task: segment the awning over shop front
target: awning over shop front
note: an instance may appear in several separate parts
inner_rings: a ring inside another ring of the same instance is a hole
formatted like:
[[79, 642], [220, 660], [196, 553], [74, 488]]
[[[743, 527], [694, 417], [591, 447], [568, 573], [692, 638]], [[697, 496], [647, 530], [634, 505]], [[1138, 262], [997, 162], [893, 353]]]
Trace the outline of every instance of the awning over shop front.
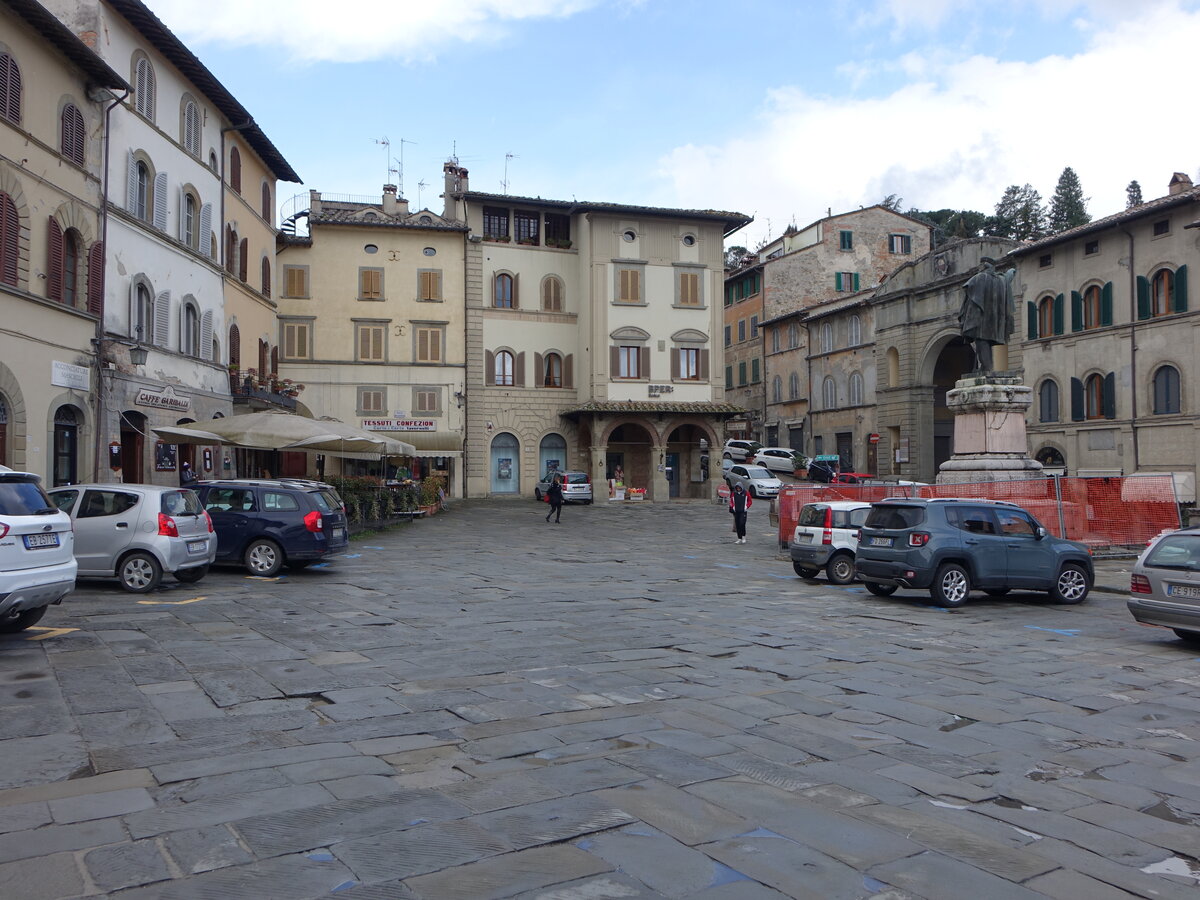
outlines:
[[463, 437], [459, 434], [448, 432], [414, 432], [403, 432], [403, 441], [416, 448], [412, 455], [416, 457], [442, 457], [461, 458], [463, 443]]

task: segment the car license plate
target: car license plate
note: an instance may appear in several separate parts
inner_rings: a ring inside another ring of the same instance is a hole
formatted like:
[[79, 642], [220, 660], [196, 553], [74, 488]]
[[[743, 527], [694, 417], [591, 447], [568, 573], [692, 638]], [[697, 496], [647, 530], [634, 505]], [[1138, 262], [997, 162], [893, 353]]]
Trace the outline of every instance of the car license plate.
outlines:
[[1169, 584], [1167, 592], [1169, 596], [1191, 599], [1200, 599], [1200, 586]]
[[889, 547], [892, 546], [893, 539], [889, 537], [871, 537], [869, 542], [871, 546]]
[[44, 533], [42, 534], [32, 534], [23, 536], [26, 549], [33, 549], [59, 546], [59, 537], [57, 533]]
[[339, 527], [335, 527], [332, 531], [332, 538], [339, 540], [344, 538], [346, 533], [344, 528]]
[[802, 533], [797, 535], [797, 542], [810, 543], [813, 539], [813, 535], [810, 533]]
[[187, 547], [189, 553], [195, 553], [204, 552], [207, 548], [207, 542], [203, 541], [189, 541]]

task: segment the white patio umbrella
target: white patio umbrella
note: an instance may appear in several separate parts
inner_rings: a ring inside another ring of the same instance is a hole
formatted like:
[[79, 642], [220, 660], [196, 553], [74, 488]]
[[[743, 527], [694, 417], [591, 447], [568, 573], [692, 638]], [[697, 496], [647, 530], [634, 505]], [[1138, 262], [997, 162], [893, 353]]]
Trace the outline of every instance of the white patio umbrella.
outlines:
[[337, 423], [324, 422], [289, 413], [268, 411], [215, 419], [207, 422], [172, 426], [154, 426], [152, 431], [177, 443], [206, 444], [217, 443], [236, 447], [271, 450], [293, 449], [335, 453], [339, 451], [380, 454], [384, 447], [384, 441], [373, 437], [364, 432], [358, 437], [344, 435], [327, 426]]

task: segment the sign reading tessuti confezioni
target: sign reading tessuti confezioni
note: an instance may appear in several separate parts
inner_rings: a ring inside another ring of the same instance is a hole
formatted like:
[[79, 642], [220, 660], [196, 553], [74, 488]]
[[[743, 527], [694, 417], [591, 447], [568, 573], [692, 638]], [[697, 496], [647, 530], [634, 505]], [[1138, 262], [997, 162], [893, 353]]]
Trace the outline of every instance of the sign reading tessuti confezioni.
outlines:
[[370, 431], [436, 431], [437, 425], [436, 420], [408, 419], [362, 419], [362, 429]]

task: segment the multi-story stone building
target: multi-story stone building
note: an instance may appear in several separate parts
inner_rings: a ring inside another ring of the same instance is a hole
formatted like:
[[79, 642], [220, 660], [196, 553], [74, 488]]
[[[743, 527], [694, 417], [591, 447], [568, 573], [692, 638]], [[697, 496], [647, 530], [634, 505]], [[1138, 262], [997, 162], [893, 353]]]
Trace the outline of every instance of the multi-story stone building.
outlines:
[[465, 225], [424, 209], [413, 213], [394, 185], [385, 185], [381, 198], [326, 199], [317, 191], [310, 192], [307, 236], [286, 237], [279, 254], [281, 375], [305, 386], [299, 405], [308, 414], [330, 416], [414, 445], [418, 455], [410, 475], [444, 474], [451, 496], [462, 496], [465, 475], [462, 457], [466, 387], [464, 248]]
[[0, 0], [0, 465], [36, 472], [56, 485], [90, 479], [95, 473], [95, 349], [104, 279], [102, 206], [104, 149], [108, 137], [105, 104], [130, 89], [125, 81], [39, 3]]
[[763, 348], [760, 325], [763, 319], [763, 265], [760, 261], [728, 274], [725, 279], [723, 344], [725, 352], [724, 376], [727, 401], [746, 409], [748, 414], [727, 421], [727, 438], [763, 440], [764, 394], [762, 388], [764, 367]]
[[713, 488], [702, 447], [722, 440], [724, 420], [740, 410], [725, 400], [720, 341], [724, 238], [751, 220], [737, 213], [654, 208], [497, 195], [470, 191], [465, 168], [446, 164], [445, 217], [470, 226], [466, 250], [468, 495], [526, 495], [549, 467], [589, 471], [598, 497], [605, 482], [621, 470], [627, 485], [645, 490], [651, 499], [710, 496]]
[[767, 446], [786, 446], [807, 455], [812, 453], [805, 440], [810, 404], [808, 309], [795, 309], [763, 322], [760, 327], [764, 354], [763, 370], [768, 373], [764, 417], [765, 425], [760, 441]]
[[1174, 174], [1167, 195], [1014, 250], [1023, 302], [1022, 343], [1026, 381], [1036, 392], [1027, 427], [1036, 458], [1051, 469], [1078, 475], [1112, 475], [1145, 472], [1174, 472], [1179, 499], [1194, 502], [1200, 416], [1193, 392], [1200, 383], [1200, 319], [1189, 296], [1188, 268], [1197, 257], [1196, 225], [1200, 210], [1200, 191], [1184, 173]]
[[[201, 474], [233, 474], [226, 455], [213, 448], [182, 450], [154, 435], [152, 428], [231, 414], [227, 302], [252, 335], [271, 337], [269, 293], [269, 265], [274, 243], [270, 207], [258, 204], [273, 195], [275, 177], [299, 180], [250, 115], [181, 41], [140, 0], [47, 0], [54, 13], [118, 71], [127, 71], [133, 90], [112, 113], [108, 156], [105, 240], [106, 270], [99, 419], [102, 442], [114, 449], [107, 456], [112, 477], [131, 482], [171, 482], [184, 458], [194, 454]], [[243, 175], [253, 184], [250, 203], [241, 201]], [[140, 363], [130, 356], [131, 347], [148, 358]]]

